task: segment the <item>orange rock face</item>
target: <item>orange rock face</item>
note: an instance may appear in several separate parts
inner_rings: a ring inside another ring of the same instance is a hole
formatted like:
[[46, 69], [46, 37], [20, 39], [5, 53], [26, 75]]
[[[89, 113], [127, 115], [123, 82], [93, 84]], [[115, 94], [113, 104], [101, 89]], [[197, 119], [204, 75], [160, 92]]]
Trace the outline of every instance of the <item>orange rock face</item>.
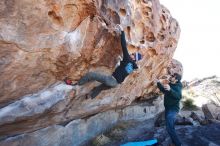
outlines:
[[[32, 0], [2, 0], [0, 3], [0, 76], [1, 80], [0, 85], [0, 119], [5, 119], [0, 122], [0, 135], [9, 135], [18, 134], [74, 119], [85, 117], [101, 111], [128, 105], [137, 98], [142, 97], [148, 98], [151, 93], [156, 90], [152, 83], [154, 76], [159, 77], [167, 74], [167, 66], [171, 61], [178, 42], [180, 31], [179, 25], [166, 8], [159, 4], [159, 0], [128, 0], [124, 1], [102, 0], [40, 0], [36, 1]], [[117, 62], [117, 58], [121, 55], [120, 37], [111, 29], [117, 24], [121, 24], [126, 34], [127, 45], [130, 52], [138, 51], [143, 54], [143, 58], [139, 63], [140, 69], [127, 77], [125, 81], [116, 88], [104, 91], [94, 100], [84, 100], [85, 94], [89, 92], [93, 87], [98, 85], [98, 82], [86, 84], [78, 89], [76, 93], [73, 89], [59, 83], [67, 76], [76, 81], [88, 71], [94, 71], [105, 72], [107, 75], [112, 73]], [[17, 128], [13, 128], [13, 124], [17, 124]], [[34, 109], [43, 109], [36, 112]], [[53, 103], [51, 99], [57, 99]], [[16, 111], [22, 112], [16, 115]], [[35, 98], [40, 99], [35, 101]]]

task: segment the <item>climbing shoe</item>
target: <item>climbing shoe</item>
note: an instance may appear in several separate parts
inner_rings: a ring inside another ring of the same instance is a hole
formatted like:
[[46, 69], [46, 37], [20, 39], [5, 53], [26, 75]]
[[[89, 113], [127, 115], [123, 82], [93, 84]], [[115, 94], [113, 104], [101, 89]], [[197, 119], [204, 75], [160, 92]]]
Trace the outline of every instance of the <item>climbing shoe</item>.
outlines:
[[73, 83], [73, 82], [70, 78], [66, 77], [64, 80], [64, 82], [68, 85], [72, 85], [73, 86], [77, 85], [77, 83]]

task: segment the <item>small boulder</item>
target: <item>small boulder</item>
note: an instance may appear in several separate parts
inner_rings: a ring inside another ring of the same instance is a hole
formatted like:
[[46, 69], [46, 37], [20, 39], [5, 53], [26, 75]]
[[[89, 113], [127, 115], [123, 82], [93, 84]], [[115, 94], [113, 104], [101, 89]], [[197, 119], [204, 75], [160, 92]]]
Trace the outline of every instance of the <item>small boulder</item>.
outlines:
[[209, 103], [210, 104], [206, 104], [202, 106], [202, 109], [205, 115], [205, 118], [208, 119], [217, 119], [218, 116], [220, 112], [220, 107], [216, 106], [215, 104]]

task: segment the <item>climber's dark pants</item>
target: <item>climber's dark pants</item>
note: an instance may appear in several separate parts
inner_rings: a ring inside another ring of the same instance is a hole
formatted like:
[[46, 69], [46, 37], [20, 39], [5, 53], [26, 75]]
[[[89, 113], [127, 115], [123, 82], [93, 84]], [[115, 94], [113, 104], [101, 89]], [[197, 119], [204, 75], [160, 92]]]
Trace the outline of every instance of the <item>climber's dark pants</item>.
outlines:
[[92, 89], [90, 93], [89, 93], [92, 98], [95, 98], [102, 90], [106, 90], [117, 86], [118, 84], [117, 80], [111, 75], [106, 75], [99, 73], [93, 72], [89, 72], [81, 78], [78, 82], [78, 85], [82, 85], [88, 82], [93, 81], [97, 81], [101, 83], [102, 83], [102, 84]]
[[166, 125], [166, 129], [172, 141], [175, 145], [176, 146], [181, 146], [181, 142], [180, 142], [179, 138], [176, 133], [175, 129], [174, 125], [175, 127], [175, 122], [176, 116], [178, 112], [174, 110], [165, 110], [165, 115]]

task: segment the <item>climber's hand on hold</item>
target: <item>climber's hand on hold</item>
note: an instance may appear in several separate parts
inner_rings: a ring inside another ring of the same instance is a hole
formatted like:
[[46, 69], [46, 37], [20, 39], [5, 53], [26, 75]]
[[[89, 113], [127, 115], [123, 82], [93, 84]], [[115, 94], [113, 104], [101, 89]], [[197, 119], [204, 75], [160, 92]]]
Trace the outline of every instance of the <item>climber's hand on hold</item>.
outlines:
[[123, 32], [123, 27], [119, 24], [117, 24], [114, 28], [115, 32], [120, 35], [121, 33], [122, 30]]
[[123, 31], [123, 27], [119, 24], [118, 24], [115, 26], [118, 30], [119, 28], [119, 31]]

